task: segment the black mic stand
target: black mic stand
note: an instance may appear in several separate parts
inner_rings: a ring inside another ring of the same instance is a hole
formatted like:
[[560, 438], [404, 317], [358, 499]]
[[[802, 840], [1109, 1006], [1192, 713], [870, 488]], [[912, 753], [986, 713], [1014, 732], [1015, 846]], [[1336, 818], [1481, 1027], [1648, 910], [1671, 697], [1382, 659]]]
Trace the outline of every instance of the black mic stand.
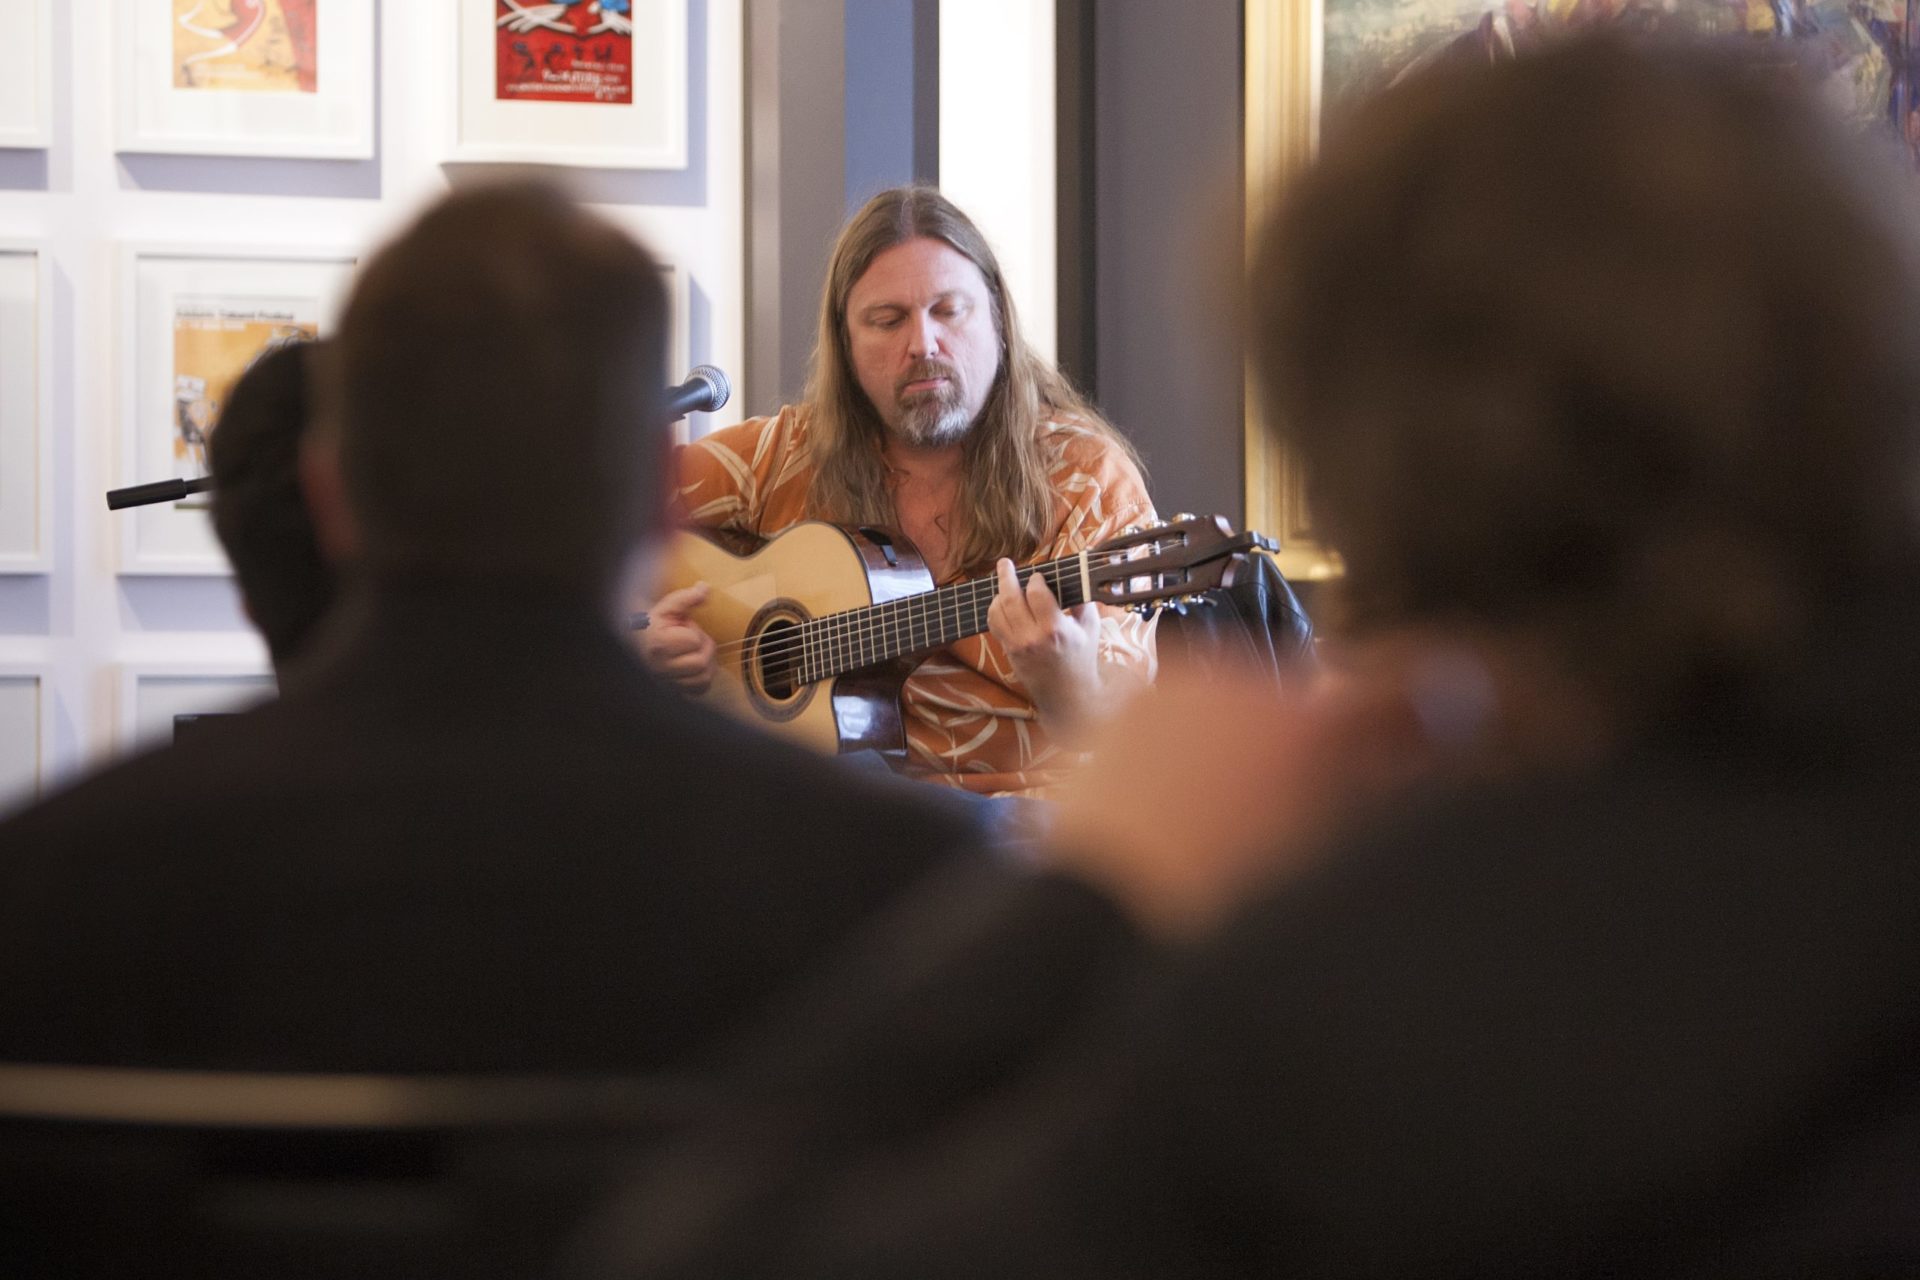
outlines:
[[[730, 398], [730, 384], [725, 374], [716, 367], [703, 364], [694, 368], [685, 382], [665, 390], [665, 407], [669, 420], [677, 420], [693, 412], [715, 412]], [[107, 491], [106, 498], [110, 510], [177, 501], [213, 488], [211, 476], [191, 479], [153, 482]]]
[[176, 479], [142, 484], [108, 491], [106, 495], [108, 509], [114, 510], [181, 500], [189, 496], [210, 490], [214, 484], [210, 476], [190, 479]]

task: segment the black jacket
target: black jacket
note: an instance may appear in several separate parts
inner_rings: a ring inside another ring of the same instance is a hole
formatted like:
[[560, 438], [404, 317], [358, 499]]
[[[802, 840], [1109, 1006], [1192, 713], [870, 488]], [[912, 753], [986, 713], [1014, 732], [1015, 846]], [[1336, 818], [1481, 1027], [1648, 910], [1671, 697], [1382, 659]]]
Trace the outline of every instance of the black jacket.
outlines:
[[0, 1059], [230, 1068], [404, 1071], [642, 1071], [689, 1062], [866, 916], [970, 840], [964, 823], [717, 718], [652, 683], [608, 624], [584, 604], [540, 590], [419, 582], [351, 601], [277, 701], [101, 774], [0, 826]]
[[[1091, 891], [1014, 878], [911, 905], [913, 920], [838, 980], [870, 1017], [788, 1017], [743, 1069], [745, 1105], [693, 1150], [658, 1160], [582, 1253], [594, 1275], [1086, 1279], [1234, 1276], [1759, 1276], [1920, 1274], [1920, 662], [1911, 656], [1920, 610], [1911, 592], [1832, 623], [1831, 645], [1762, 707], [1727, 705], [1663, 727], [1603, 768], [1410, 801], [1374, 817], [1313, 873], [1246, 911], [1202, 948], [1126, 961], [1125, 926]], [[996, 991], [1004, 1009], [1049, 1008], [1049, 1023], [953, 1044], [953, 1010], [982, 1009]]]

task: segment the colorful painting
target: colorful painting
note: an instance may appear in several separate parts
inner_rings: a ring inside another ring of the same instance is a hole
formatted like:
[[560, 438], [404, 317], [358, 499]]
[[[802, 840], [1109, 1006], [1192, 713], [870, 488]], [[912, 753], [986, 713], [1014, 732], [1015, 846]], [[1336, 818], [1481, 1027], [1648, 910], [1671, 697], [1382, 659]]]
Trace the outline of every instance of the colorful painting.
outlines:
[[173, 0], [173, 85], [177, 89], [315, 94], [318, 84], [317, 36], [315, 10], [319, 0]]
[[1920, 118], [1913, 100], [1912, 8], [1920, 11], [1920, 0], [1327, 0], [1325, 8], [1324, 117], [1327, 138], [1336, 142], [1343, 108], [1424, 66], [1450, 61], [1494, 62], [1520, 55], [1563, 34], [1606, 28], [1637, 33], [1657, 32], [1774, 42], [1783, 66], [1820, 81], [1824, 94], [1861, 127], [1894, 126], [1920, 149]]
[[310, 302], [268, 302], [182, 298], [175, 305], [173, 323], [174, 432], [171, 451], [175, 477], [194, 478], [207, 474], [205, 447], [234, 383], [257, 358], [276, 347], [318, 337], [318, 323], [304, 317], [313, 310]]
[[496, 0], [495, 97], [500, 101], [630, 104], [634, 101], [632, 0], [562, 0], [556, 3], [529, 3], [524, 0]]

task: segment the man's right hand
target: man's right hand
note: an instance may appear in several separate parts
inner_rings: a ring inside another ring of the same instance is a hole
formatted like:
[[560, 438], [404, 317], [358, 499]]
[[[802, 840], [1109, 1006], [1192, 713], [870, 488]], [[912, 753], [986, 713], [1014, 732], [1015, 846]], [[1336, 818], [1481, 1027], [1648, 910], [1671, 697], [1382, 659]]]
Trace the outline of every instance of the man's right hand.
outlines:
[[657, 676], [673, 682], [692, 695], [706, 692], [717, 670], [715, 642], [689, 615], [707, 600], [710, 587], [703, 582], [668, 593], [651, 606], [646, 627], [634, 633], [634, 641], [644, 665]]

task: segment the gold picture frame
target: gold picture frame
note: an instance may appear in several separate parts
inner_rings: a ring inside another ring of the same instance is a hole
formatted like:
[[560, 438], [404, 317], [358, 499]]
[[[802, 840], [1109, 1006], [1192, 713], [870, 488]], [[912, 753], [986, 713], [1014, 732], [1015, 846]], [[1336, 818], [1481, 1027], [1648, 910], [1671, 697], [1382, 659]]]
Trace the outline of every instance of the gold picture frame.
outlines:
[[[1250, 255], [1286, 178], [1311, 160], [1318, 140], [1324, 21], [1323, 0], [1245, 0], [1244, 139], [1246, 245]], [[1250, 352], [1245, 371], [1245, 459], [1247, 527], [1276, 535], [1282, 546], [1277, 558], [1282, 572], [1292, 580], [1324, 580], [1343, 572], [1337, 553], [1323, 542], [1313, 528], [1300, 464], [1272, 433], [1265, 419]]]

